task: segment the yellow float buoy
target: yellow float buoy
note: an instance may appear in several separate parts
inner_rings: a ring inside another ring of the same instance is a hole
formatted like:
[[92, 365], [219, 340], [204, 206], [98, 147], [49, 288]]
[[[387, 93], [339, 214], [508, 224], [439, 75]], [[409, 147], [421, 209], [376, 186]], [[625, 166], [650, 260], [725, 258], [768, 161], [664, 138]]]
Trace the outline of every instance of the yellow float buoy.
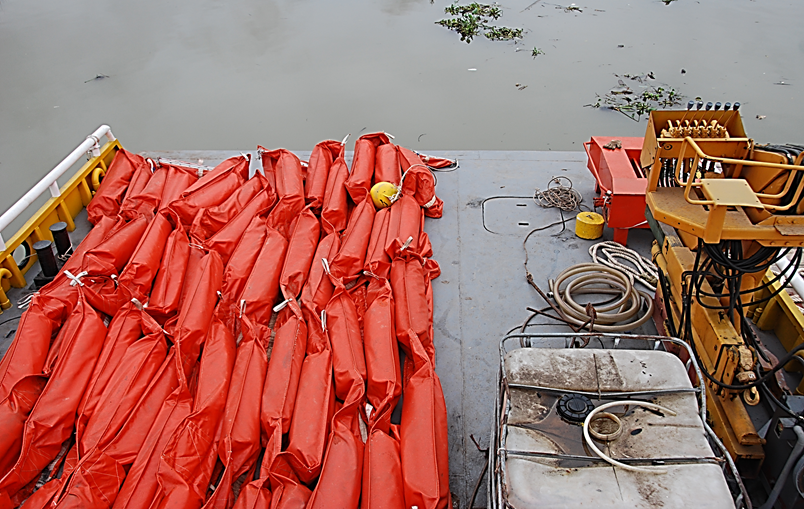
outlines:
[[594, 212], [581, 212], [576, 217], [576, 221], [575, 232], [578, 237], [589, 240], [594, 240], [599, 238], [603, 235], [604, 221], [605, 223], [603, 216]]
[[393, 203], [393, 198], [397, 193], [397, 187], [393, 184], [389, 182], [378, 182], [371, 188], [370, 193], [372, 199], [377, 209], [380, 209], [388, 207]]

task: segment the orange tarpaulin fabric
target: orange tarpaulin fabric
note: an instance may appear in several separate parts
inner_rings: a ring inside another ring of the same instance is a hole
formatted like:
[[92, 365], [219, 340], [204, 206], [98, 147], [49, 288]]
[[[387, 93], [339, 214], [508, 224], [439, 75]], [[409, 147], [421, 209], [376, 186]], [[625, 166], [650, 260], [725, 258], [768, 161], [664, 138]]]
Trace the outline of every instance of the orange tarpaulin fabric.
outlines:
[[[282, 509], [311, 507], [442, 508], [449, 506], [446, 410], [434, 364], [432, 279], [440, 274], [424, 224], [424, 216], [438, 216], [443, 205], [435, 195], [435, 179], [420, 155], [391, 143], [383, 132], [360, 137], [349, 173], [344, 143], [331, 140], [317, 144], [307, 166], [285, 149], [231, 157], [209, 171], [156, 163], [120, 150], [90, 208], [96, 224], [56, 279], [33, 298], [0, 368], [0, 509], [25, 503], [25, 507]], [[388, 208], [376, 210], [367, 192], [379, 180], [401, 185], [399, 199]], [[390, 422], [394, 410], [401, 411], [401, 425]], [[400, 368], [400, 347], [406, 354], [404, 370]], [[431, 158], [434, 167], [448, 162]]]
[[[278, 201], [268, 217], [268, 225], [277, 229], [287, 237], [289, 237], [288, 229], [293, 219], [305, 207], [303, 178], [300, 159], [294, 154], [284, 149], [279, 149], [273, 151], [263, 152], [262, 157], [263, 168], [271, 186], [276, 190]], [[258, 146], [258, 150], [263, 148]]]
[[273, 240], [269, 241], [275, 244], [284, 240], [283, 236], [271, 227], [270, 231], [265, 223], [265, 218], [261, 216], [256, 216], [251, 221], [233, 250], [231, 258], [234, 262], [226, 264], [223, 283], [221, 301], [223, 307], [233, 305], [240, 296], [251, 274], [254, 265], [269, 235]]
[[222, 464], [223, 472], [214, 492], [209, 497], [203, 507], [224, 509], [231, 506], [235, 500], [232, 485], [239, 477], [252, 469], [260, 451], [260, 415], [261, 399], [267, 367], [266, 345], [270, 331], [265, 327], [253, 325], [245, 315], [242, 319], [242, 339], [238, 347], [228, 395], [222, 419], [221, 438], [216, 452], [218, 459]]
[[346, 187], [352, 199], [355, 203], [361, 203], [368, 195], [370, 190], [375, 168], [376, 151], [378, 146], [390, 143], [389, 136], [385, 133], [370, 133], [362, 136], [356, 141], [351, 172], [346, 183]]
[[164, 361], [168, 348], [162, 331], [152, 318], [132, 301], [121, 307], [110, 323], [105, 344], [94, 371], [91, 382], [80, 405], [76, 425], [76, 440], [79, 455], [83, 457], [92, 447], [105, 446], [104, 437], [111, 440], [110, 432], [119, 430]]
[[97, 224], [104, 217], [116, 217], [124, 198], [130, 190], [129, 186], [135, 173], [140, 168], [150, 171], [148, 162], [141, 156], [129, 152], [124, 149], [120, 149], [116, 153], [100, 186], [87, 207], [88, 220], [93, 224]]
[[190, 254], [189, 240], [182, 225], [178, 224], [176, 228], [170, 234], [166, 242], [161, 262], [148, 299], [148, 312], [158, 322], [163, 325], [178, 312], [180, 298]]
[[334, 140], [328, 140], [319, 143], [315, 146], [310, 156], [307, 175], [304, 186], [305, 192], [305, 201], [311, 208], [315, 212], [320, 214], [323, 205], [330, 169], [335, 159], [339, 157], [343, 148], [343, 144]]
[[398, 426], [392, 426], [391, 435], [379, 429], [372, 429], [365, 446], [362, 488], [362, 498], [361, 507], [368, 509], [405, 509], [404, 487], [401, 462]]
[[342, 146], [338, 156], [333, 163], [328, 174], [321, 212], [322, 226], [326, 233], [341, 232], [346, 226], [348, 215], [348, 197], [345, 185], [349, 175], [348, 168], [344, 156], [344, 147]]
[[395, 145], [389, 143], [376, 147], [374, 182], [389, 182], [399, 186], [402, 177], [401, 166], [399, 160], [399, 156]]
[[204, 209], [216, 206], [222, 203], [238, 190], [247, 177], [249, 160], [242, 156], [236, 156], [224, 161], [189, 187], [175, 200], [169, 204], [171, 210], [175, 211], [186, 229], [190, 228], [197, 214]]
[[12, 464], [11, 468], [0, 472], [0, 492], [12, 497], [39, 474], [55, 457], [72, 432], [79, 402], [88, 383], [106, 334], [106, 328], [100, 315], [85, 302], [77, 287], [78, 299], [69, 317], [59, 332], [60, 338], [58, 355], [51, 366], [45, 366], [43, 373], [48, 380], [25, 422], [20, 450], [8, 449], [0, 452], [3, 464]]
[[301, 481], [310, 484], [319, 475], [329, 432], [329, 424], [334, 412], [335, 397], [332, 376], [332, 357], [327, 338], [320, 321], [317, 316], [305, 310], [304, 314], [308, 325], [308, 353], [302, 364], [296, 398], [300, 403], [295, 406], [288, 433], [288, 460]]
[[247, 181], [221, 204], [200, 210], [193, 221], [190, 231], [191, 236], [201, 241], [205, 240], [217, 232], [230, 221], [261, 191], [266, 189], [269, 195], [274, 195], [273, 190], [267, 187], [267, 181], [258, 173]]
[[158, 164], [144, 187], [138, 194], [129, 196], [121, 207], [121, 215], [130, 214], [134, 216], [141, 214], [151, 217], [156, 211], [165, 207], [180, 196], [183, 191], [198, 180], [197, 172], [188, 168], [163, 164]]
[[194, 398], [192, 411], [171, 436], [163, 452], [157, 475], [162, 498], [158, 507], [188, 509], [202, 507], [214, 465], [213, 449], [217, 444], [216, 435], [224, 409], [236, 353], [235, 339], [219, 318], [213, 318], [200, 363], [197, 388]]

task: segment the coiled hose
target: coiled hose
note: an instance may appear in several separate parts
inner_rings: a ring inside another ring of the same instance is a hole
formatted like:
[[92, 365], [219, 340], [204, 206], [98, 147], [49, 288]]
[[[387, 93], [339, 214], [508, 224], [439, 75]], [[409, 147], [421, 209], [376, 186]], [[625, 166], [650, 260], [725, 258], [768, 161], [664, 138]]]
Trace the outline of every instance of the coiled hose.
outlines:
[[[629, 331], [644, 324], [653, 315], [653, 298], [645, 292], [636, 289], [627, 275], [621, 271], [610, 267], [592, 263], [585, 263], [572, 266], [564, 270], [551, 285], [553, 296], [559, 309], [566, 320], [579, 327], [587, 327], [591, 330], [603, 332], [620, 332]], [[575, 296], [587, 294], [620, 295], [611, 302], [596, 306], [592, 304], [581, 305], [575, 300]]]

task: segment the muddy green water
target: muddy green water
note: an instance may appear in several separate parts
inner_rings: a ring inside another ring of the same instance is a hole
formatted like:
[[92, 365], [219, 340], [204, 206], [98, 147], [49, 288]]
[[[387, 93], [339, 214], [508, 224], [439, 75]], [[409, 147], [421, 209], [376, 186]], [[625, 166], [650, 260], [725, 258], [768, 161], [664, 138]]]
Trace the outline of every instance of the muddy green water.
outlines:
[[[487, 41], [481, 36], [469, 45], [433, 22], [444, 17], [444, 0], [342, 0], [337, 2], [248, 0], [179, 2], [175, 0], [124, 2], [36, 0], [0, 0], [0, 209], [4, 209], [100, 124], [107, 122], [129, 150], [253, 148], [257, 144], [308, 151], [319, 140], [382, 129], [396, 136], [396, 142], [414, 149], [580, 150], [582, 142], [595, 134], [642, 136], [646, 124], [633, 122], [619, 113], [582, 107], [617, 83], [613, 73], [653, 73], [688, 97], [702, 96], [705, 101], [741, 101], [748, 134], [759, 141], [804, 142], [800, 123], [804, 46], [804, 2], [793, 0], [677, 0], [668, 6], [657, 0], [575, 0], [584, 12], [567, 12], [552, 1], [506, 0], [499, 24], [526, 29], [521, 43]], [[532, 59], [531, 48], [538, 47], [546, 53]], [[100, 73], [110, 77], [84, 83]]]

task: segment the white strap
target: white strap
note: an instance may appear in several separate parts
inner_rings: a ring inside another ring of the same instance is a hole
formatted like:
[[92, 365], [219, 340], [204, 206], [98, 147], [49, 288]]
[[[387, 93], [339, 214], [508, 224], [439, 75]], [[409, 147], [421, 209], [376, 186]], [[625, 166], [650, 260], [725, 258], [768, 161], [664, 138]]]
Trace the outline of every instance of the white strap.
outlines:
[[382, 279], [377, 275], [370, 271], [363, 271], [363, 274], [370, 277], [380, 280]]
[[276, 305], [273, 309], [274, 312], [278, 312], [280, 311], [287, 306], [291, 299], [287, 299]]
[[76, 286], [76, 284], [81, 286], [85, 286], [83, 282], [81, 282], [81, 278], [89, 274], [86, 271], [80, 272], [76, 275], [74, 275], [69, 271], [65, 271], [65, 276], [71, 280], [70, 286]]

